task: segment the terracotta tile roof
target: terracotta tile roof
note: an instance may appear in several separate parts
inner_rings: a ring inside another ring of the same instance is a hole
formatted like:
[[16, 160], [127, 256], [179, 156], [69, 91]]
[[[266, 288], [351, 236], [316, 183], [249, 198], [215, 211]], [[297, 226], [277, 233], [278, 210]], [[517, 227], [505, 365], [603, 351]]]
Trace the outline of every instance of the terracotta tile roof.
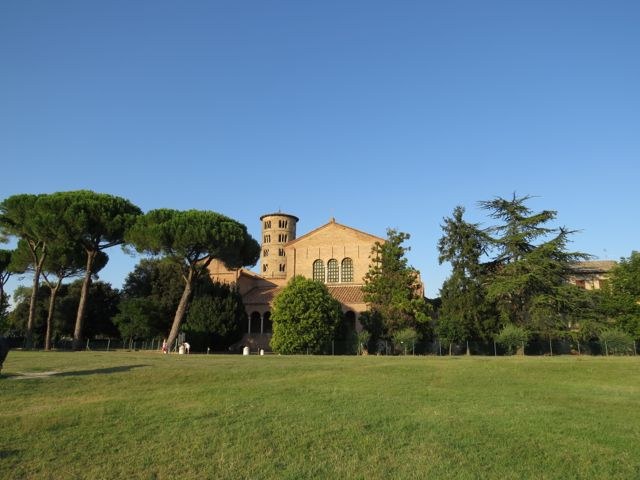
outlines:
[[257, 279], [263, 279], [264, 277], [250, 270], [244, 268], [241, 268], [238, 275], [242, 275], [250, 278]]
[[[363, 304], [365, 303], [361, 285], [338, 285], [336, 286], [327, 286], [329, 293], [342, 304]], [[270, 305], [275, 297], [284, 287], [280, 286], [269, 286], [267, 287], [255, 287], [243, 296], [243, 301], [245, 305]]]
[[281, 291], [283, 287], [277, 286], [270, 286], [266, 287], [256, 287], [246, 293], [243, 297], [243, 303], [246, 305], [252, 304], [253, 305], [267, 305], [271, 303], [276, 295]]
[[276, 212], [278, 213], [270, 213], [260, 216], [260, 219], [262, 222], [263, 218], [271, 216], [281, 216], [288, 217], [294, 219], [295, 219], [296, 223], [300, 219], [294, 215], [289, 214], [280, 212]]
[[361, 285], [351, 285], [349, 286], [327, 286], [330, 294], [337, 300], [341, 303], [346, 304], [365, 304], [364, 295]]
[[594, 273], [604, 273], [609, 271], [616, 266], [617, 262], [609, 260], [600, 260], [596, 261], [590, 261], [576, 262], [572, 267], [573, 270], [577, 272]]

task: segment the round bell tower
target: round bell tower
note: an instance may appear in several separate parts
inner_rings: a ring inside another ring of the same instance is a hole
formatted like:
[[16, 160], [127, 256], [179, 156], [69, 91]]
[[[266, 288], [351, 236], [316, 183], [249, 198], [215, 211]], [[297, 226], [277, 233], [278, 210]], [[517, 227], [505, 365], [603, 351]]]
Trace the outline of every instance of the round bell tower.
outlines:
[[262, 245], [260, 257], [261, 269], [261, 273], [264, 277], [275, 278], [285, 278], [287, 274], [286, 270], [287, 266], [284, 245], [288, 242], [296, 238], [296, 224], [299, 219], [295, 216], [288, 214], [279, 212], [264, 215], [260, 217], [262, 228]]

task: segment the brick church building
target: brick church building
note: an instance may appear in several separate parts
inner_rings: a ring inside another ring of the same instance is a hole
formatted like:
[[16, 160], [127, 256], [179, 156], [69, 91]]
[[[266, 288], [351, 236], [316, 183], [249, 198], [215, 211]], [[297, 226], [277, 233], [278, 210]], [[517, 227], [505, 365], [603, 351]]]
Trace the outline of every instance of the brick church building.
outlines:
[[358, 318], [367, 308], [363, 298], [362, 286], [370, 265], [371, 251], [376, 242], [385, 242], [383, 238], [337, 223], [335, 219], [297, 238], [296, 231], [298, 217], [280, 212], [260, 216], [262, 230], [260, 264], [260, 274], [246, 269], [229, 270], [219, 261], [212, 262], [209, 267], [211, 277], [214, 281], [236, 284], [242, 297], [248, 317], [248, 322], [243, 344], [268, 348], [272, 330], [270, 316], [273, 300], [292, 277], [299, 275], [325, 283], [331, 295], [340, 302], [346, 318], [357, 331], [361, 329]]

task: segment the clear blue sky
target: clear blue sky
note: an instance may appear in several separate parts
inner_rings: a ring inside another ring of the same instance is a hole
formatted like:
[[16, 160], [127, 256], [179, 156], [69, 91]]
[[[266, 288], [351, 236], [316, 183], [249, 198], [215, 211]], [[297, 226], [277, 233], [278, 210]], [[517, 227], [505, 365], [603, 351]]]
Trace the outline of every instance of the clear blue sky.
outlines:
[[[442, 221], [459, 204], [466, 207], [472, 221], [482, 219], [475, 202], [514, 193], [535, 195], [531, 208], [559, 210], [558, 224], [581, 230], [570, 247], [614, 260], [640, 248], [639, 196], [640, 150], [640, 3], [636, 1], [338, 1], [59, 1], [5, 0], [0, 5], [0, 199], [16, 193], [87, 189], [125, 196], [145, 210], [161, 207], [211, 209], [241, 220], [259, 239], [259, 215], [279, 209], [300, 216], [300, 235], [335, 217], [340, 222], [384, 237], [387, 226], [411, 233], [409, 261], [421, 271], [430, 297], [436, 296], [449, 266], [438, 266], [436, 246]], [[137, 260], [112, 249], [112, 260], [100, 276], [118, 288]]]

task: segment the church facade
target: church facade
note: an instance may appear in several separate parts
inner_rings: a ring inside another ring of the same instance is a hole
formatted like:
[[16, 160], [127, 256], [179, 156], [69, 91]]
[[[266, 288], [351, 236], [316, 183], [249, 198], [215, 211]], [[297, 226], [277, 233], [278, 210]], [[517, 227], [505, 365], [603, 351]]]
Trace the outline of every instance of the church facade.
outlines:
[[236, 285], [242, 297], [249, 320], [243, 344], [267, 348], [272, 332], [271, 311], [273, 299], [295, 275], [299, 275], [325, 283], [331, 295], [340, 302], [346, 318], [356, 330], [360, 330], [359, 315], [367, 309], [362, 290], [365, 276], [369, 269], [372, 249], [376, 242], [384, 243], [382, 238], [339, 223], [332, 219], [327, 223], [301, 236], [297, 237], [297, 216], [279, 212], [261, 216], [261, 249], [259, 274], [246, 269], [229, 270], [220, 261], [213, 261], [208, 267], [212, 280]]

